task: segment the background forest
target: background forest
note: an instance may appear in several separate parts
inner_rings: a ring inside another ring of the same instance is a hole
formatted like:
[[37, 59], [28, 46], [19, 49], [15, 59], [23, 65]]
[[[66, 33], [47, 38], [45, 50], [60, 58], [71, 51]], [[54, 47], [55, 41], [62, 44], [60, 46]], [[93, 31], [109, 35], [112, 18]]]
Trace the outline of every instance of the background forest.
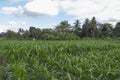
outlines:
[[91, 20], [87, 18], [81, 26], [81, 24], [79, 20], [77, 20], [72, 24], [74, 25], [69, 24], [68, 21], [65, 20], [60, 22], [58, 25], [56, 25], [54, 29], [50, 28], [42, 29], [31, 26], [30, 26], [28, 30], [23, 30], [25, 29], [19, 28], [20, 29], [16, 32], [11, 30], [7, 30], [7, 32], [4, 32], [0, 33], [0, 39], [28, 39], [45, 40], [77, 40], [83, 38], [98, 38], [96, 39], [103, 38], [101, 39], [106, 38], [119, 38], [120, 36], [120, 22], [117, 22], [114, 28], [113, 25], [109, 23], [98, 23], [95, 17], [94, 16]]

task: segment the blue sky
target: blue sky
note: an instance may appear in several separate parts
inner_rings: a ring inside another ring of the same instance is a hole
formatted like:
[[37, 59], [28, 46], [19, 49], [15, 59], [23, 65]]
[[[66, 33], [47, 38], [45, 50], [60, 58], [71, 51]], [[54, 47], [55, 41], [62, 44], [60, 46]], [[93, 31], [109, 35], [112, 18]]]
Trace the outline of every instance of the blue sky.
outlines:
[[39, 27], [40, 28], [52, 28], [56, 25], [61, 21], [64, 20], [68, 20], [71, 24], [77, 19], [79, 19], [81, 22], [82, 23], [86, 17], [87, 18], [91, 19], [94, 15], [97, 18], [98, 22], [109, 22], [113, 24], [113, 26], [116, 22], [120, 21], [120, 0], [114, 0], [114, 3], [113, 0], [0, 0], [0, 32], [6, 31], [6, 30], [10, 29], [16, 31], [21, 27], [22, 28], [27, 29], [31, 26]]

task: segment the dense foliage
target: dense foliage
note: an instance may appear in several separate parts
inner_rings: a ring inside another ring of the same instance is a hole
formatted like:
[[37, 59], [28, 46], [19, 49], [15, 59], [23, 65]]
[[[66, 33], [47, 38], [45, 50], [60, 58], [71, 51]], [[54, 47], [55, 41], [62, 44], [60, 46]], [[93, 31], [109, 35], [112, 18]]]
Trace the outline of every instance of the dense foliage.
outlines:
[[57, 25], [56, 25], [54, 29], [42, 29], [31, 26], [29, 29], [30, 30], [25, 30], [21, 28], [16, 32], [9, 30], [6, 32], [4, 32], [0, 33], [0, 39], [29, 39], [46, 40], [77, 40], [81, 38], [108, 38], [108, 37], [113, 38], [117, 38], [115, 37], [119, 38], [120, 36], [120, 22], [118, 22], [115, 26], [114, 28], [113, 25], [109, 23], [99, 23], [97, 22], [95, 17], [94, 16], [91, 20], [87, 19], [85, 21], [82, 26], [79, 20], [76, 20], [72, 25], [67, 22], [69, 21], [63, 21], [61, 22]]
[[83, 40], [81, 41], [33, 41], [0, 41], [0, 80], [120, 80], [120, 42], [118, 41], [114, 41], [90, 40]]

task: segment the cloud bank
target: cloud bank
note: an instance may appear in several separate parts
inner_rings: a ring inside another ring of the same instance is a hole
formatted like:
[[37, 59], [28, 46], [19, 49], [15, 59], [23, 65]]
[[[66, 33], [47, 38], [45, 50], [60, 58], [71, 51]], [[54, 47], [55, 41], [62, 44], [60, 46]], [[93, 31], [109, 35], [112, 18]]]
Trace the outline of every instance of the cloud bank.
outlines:
[[[98, 19], [102, 21], [109, 21], [107, 22], [112, 21], [112, 22], [119, 21], [120, 19], [120, 0], [113, 0], [115, 1], [111, 0], [30, 0], [30, 1], [25, 4], [25, 5], [21, 7], [22, 6], [16, 7], [4, 7], [1, 9], [2, 13], [8, 14], [9, 15], [30, 16], [54, 16], [59, 14], [59, 12], [63, 12], [68, 15], [70, 16], [74, 16], [76, 18], [82, 18], [80, 19], [90, 18], [94, 16]], [[18, 0], [8, 0], [11, 1], [20, 1]]]
[[[13, 31], [17, 32], [19, 28], [22, 28], [27, 29], [27, 25], [26, 22], [19, 22], [12, 20], [10, 21], [8, 21], [7, 24], [3, 24], [1, 25], [0, 23], [0, 32], [6, 32], [8, 30], [13, 30]], [[19, 26], [19, 27], [18, 28], [18, 26]]]
[[8, 15], [12, 15], [19, 16], [23, 15], [23, 11], [24, 12], [21, 6], [17, 6], [19, 7], [3, 7], [1, 10], [1, 12]]
[[61, 6], [64, 11], [66, 14], [75, 16], [81, 18], [89, 18], [94, 16], [103, 21], [111, 20], [113, 21], [120, 20], [120, 14], [119, 16], [120, 12], [120, 0], [113, 0], [115, 1], [111, 0], [75, 0], [77, 1], [69, 0], [63, 0], [65, 1], [61, 1]]
[[34, 0], [29, 2], [23, 7], [25, 8], [25, 12], [27, 15], [34, 16], [44, 15], [48, 15], [53, 16], [58, 14], [58, 9], [54, 2], [50, 0]]
[[[6, 14], [9, 15], [17, 15], [22, 16], [20, 15], [25, 16], [33, 16], [31, 17], [38, 16], [51, 16], [58, 15], [59, 11], [57, 6], [55, 2], [50, 0], [31, 0], [23, 6], [21, 7], [22, 6], [16, 7], [5, 7], [1, 8], [1, 12]], [[16, 2], [20, 0], [8, 0], [12, 2], [16, 1]]]
[[10, 2], [19, 2], [21, 0], [7, 0]]

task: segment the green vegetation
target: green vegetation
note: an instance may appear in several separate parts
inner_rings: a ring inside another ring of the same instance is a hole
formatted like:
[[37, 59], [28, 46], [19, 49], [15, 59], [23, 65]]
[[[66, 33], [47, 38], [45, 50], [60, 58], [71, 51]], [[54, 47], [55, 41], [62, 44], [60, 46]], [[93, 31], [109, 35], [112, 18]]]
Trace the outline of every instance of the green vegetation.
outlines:
[[118, 41], [114, 41], [106, 40], [108, 41], [98, 40], [82, 40], [80, 41], [32, 41], [0, 41], [0, 80], [120, 80], [120, 42]]
[[8, 39], [15, 40], [17, 39], [22, 40], [30, 40], [34, 39], [39, 40], [78, 40], [82, 38], [101, 38], [99, 39], [108, 38], [119, 38], [120, 36], [120, 22], [118, 22], [114, 27], [112, 24], [108, 23], [100, 23], [99, 21], [99, 24], [94, 16], [91, 20], [87, 19], [86, 18], [84, 22], [83, 23], [82, 25], [79, 20], [76, 20], [73, 24], [69, 24], [69, 22], [67, 21], [62, 21], [52, 29], [50, 28], [51, 29], [46, 28], [48, 29], [42, 29], [31, 26], [30, 26], [28, 30], [23, 30], [25, 29], [19, 28], [20, 29], [16, 32], [15, 32], [11, 30], [7, 30], [7, 32], [4, 32], [0, 33], [0, 39], [6, 39], [10, 40]]

